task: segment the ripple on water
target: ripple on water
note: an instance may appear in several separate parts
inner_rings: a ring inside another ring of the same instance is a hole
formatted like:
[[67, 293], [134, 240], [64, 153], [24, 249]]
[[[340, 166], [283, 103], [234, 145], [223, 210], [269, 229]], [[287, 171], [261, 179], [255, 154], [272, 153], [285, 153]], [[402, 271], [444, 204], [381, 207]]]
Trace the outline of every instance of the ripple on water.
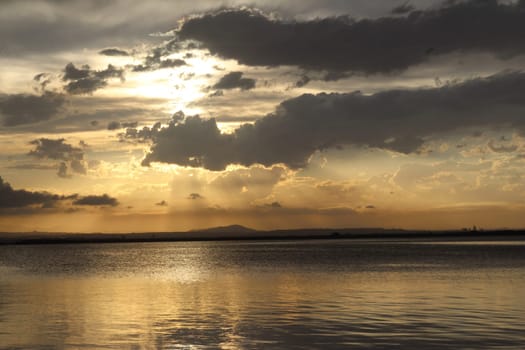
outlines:
[[113, 348], [278, 349], [287, 348], [322, 349], [353, 347], [364, 348], [443, 349], [517, 349], [525, 343], [525, 300], [522, 292], [525, 287], [525, 245], [467, 245], [384, 243], [356, 243], [348, 241], [291, 242], [214, 242], [0, 247], [0, 349], [17, 348]]

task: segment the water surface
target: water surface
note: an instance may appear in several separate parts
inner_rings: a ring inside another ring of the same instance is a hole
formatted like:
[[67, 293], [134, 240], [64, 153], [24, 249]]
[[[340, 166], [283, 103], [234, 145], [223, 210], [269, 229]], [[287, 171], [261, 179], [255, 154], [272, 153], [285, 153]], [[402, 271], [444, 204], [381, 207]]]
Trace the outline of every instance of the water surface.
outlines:
[[518, 349], [525, 343], [525, 242], [396, 242], [336, 240], [309, 241], [202, 242], [0, 246], [0, 349], [28, 348], [45, 349], [63, 348], [198, 349], [281, 349], [285, 348], [326, 349], [334, 348], [469, 349]]

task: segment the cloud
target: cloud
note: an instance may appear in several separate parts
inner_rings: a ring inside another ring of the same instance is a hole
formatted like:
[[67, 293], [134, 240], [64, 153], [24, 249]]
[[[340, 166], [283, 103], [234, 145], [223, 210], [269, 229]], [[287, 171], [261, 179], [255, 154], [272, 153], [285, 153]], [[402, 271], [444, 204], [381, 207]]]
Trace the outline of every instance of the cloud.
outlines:
[[[86, 174], [87, 171], [84, 159], [84, 150], [81, 148], [73, 146], [64, 142], [66, 139], [54, 139], [40, 138], [30, 142], [30, 144], [35, 145], [35, 149], [31, 150], [28, 155], [41, 159], [48, 159], [60, 161], [57, 166], [57, 175], [62, 178], [68, 178], [72, 176], [67, 171], [70, 169], [75, 173], [80, 174]], [[81, 141], [80, 145], [85, 146], [85, 144]]]
[[198, 193], [190, 193], [187, 198], [191, 200], [196, 200], [203, 199], [203, 197]]
[[212, 98], [215, 97], [220, 97], [224, 96], [224, 92], [221, 90], [217, 90], [213, 92], [208, 95], [208, 97]]
[[66, 163], [64, 162], [60, 162], [58, 166], [57, 172], [57, 176], [58, 176], [61, 178], [67, 178], [71, 177], [69, 173], [68, 175], [68, 168]]
[[[463, 163], [447, 161], [429, 165], [425, 164], [412, 163], [402, 164], [399, 169], [392, 178], [391, 182], [398, 186], [402, 189], [414, 192], [418, 192], [423, 191], [425, 199], [431, 198], [435, 203], [441, 195], [450, 199], [450, 193], [453, 189], [456, 194], [461, 192], [464, 199], [465, 189], [471, 190], [469, 183], [475, 183], [479, 186], [484, 174], [490, 171], [493, 166], [492, 162]], [[432, 191], [432, 196], [428, 196], [429, 191]], [[464, 180], [469, 178], [473, 180]]]
[[161, 122], [157, 122], [151, 127], [144, 126], [141, 130], [135, 127], [127, 127], [124, 132], [118, 134], [120, 142], [132, 142], [132, 143], [136, 142], [143, 143], [151, 141], [157, 134], [161, 127]]
[[[156, 40], [148, 37], [148, 33], [155, 33], [161, 28], [169, 28], [173, 23], [174, 19], [197, 9], [202, 10], [216, 5], [208, 0], [204, 3], [191, 1], [178, 2], [176, 7], [171, 1], [161, 0], [147, 3], [137, 0], [131, 0], [124, 3], [117, 2], [83, 1], [74, 0], [70, 1], [40, 0], [17, 1], [3, 0], [0, 16], [0, 40], [3, 44], [1, 49], [3, 56], [14, 57], [63, 53], [90, 51], [106, 47], [133, 45], [145, 40]], [[125, 17], [118, 15], [125, 13]]]
[[107, 56], [129, 56], [129, 54], [127, 51], [116, 48], [109, 48], [99, 51], [99, 54]]
[[26, 163], [20, 163], [22, 164], [17, 164], [5, 167], [11, 169], [34, 170], [52, 170], [56, 168], [55, 166], [51, 165], [40, 164]]
[[516, 151], [518, 148], [518, 146], [513, 144], [510, 145], [498, 144], [495, 143], [494, 140], [490, 140], [492, 141], [489, 141], [488, 146], [493, 152], [500, 153], [508, 153]]
[[72, 160], [70, 163], [70, 167], [72, 170], [72, 171], [76, 173], [85, 175], [87, 172], [86, 166], [83, 161], [79, 160]]
[[135, 128], [138, 126], [138, 122], [134, 121], [135, 122], [128, 122], [110, 121], [112, 122], [108, 123], [107, 128], [109, 130], [116, 130], [124, 128]]
[[107, 128], [109, 130], [116, 130], [121, 128], [121, 123], [117, 121], [110, 121], [112, 122], [108, 123]]
[[275, 201], [274, 202], [265, 204], [264, 207], [273, 208], [282, 208], [282, 206], [279, 202]]
[[132, 71], [137, 72], [151, 71], [166, 68], [179, 67], [187, 64], [185, 60], [180, 59], [162, 58], [169, 55], [170, 53], [168, 49], [163, 47], [157, 47], [152, 50], [150, 54], [146, 56], [142, 64], [136, 65], [131, 65]]
[[60, 195], [47, 192], [30, 191], [22, 189], [13, 189], [11, 185], [0, 177], [0, 214], [7, 213], [7, 214], [20, 213], [25, 213], [29, 211], [46, 210], [54, 208], [61, 208], [66, 211], [71, 210], [72, 205], [85, 206], [117, 206], [118, 202], [116, 198], [111, 197], [106, 194], [100, 195], [93, 195], [81, 196], [77, 194], [67, 195]]
[[107, 86], [107, 80], [111, 78], [119, 78], [122, 82], [124, 79], [124, 70], [109, 64], [106, 69], [98, 71], [97, 70], [93, 70], [87, 65], [83, 65], [80, 69], [75, 67], [73, 63], [68, 63], [65, 67], [62, 79], [69, 82], [64, 86], [64, 90], [70, 94], [74, 95], [83, 94], [90, 94], [97, 90]]
[[206, 194], [206, 198], [212, 203], [225, 207], [232, 207], [241, 208], [249, 206], [264, 206], [265, 203], [277, 201], [272, 196], [272, 192], [277, 185], [285, 181], [289, 175], [284, 167], [276, 166], [270, 168], [266, 168], [258, 166], [254, 166], [249, 168], [230, 169], [220, 173], [200, 191]]
[[242, 90], [249, 90], [254, 88], [256, 80], [249, 78], [242, 78], [243, 72], [230, 72], [222, 77], [212, 88], [221, 90], [219, 89], [225, 90], [239, 88]]
[[91, 71], [89, 66], [88, 65], [84, 65], [81, 69], [78, 69], [74, 64], [70, 62], [65, 66], [64, 71], [63, 79], [64, 81], [71, 80], [76, 80], [86, 78], [90, 76]]
[[[25, 133], [48, 134], [60, 134], [67, 130], [67, 132], [79, 132], [101, 130], [107, 129], [108, 122], [115, 121], [126, 123], [145, 122], [151, 120], [153, 113], [158, 113], [158, 109], [159, 99], [147, 98], [143, 98], [139, 96], [126, 97], [104, 96], [100, 95], [90, 96], [81, 95], [67, 96], [67, 101], [55, 116], [48, 120], [33, 124], [28, 124], [17, 126], [16, 132]], [[0, 132], [11, 132], [10, 128], [0, 128]]]
[[47, 85], [51, 83], [51, 76], [47, 73], [38, 73], [40, 74], [36, 74], [33, 78], [33, 82], [34, 81], [38, 84], [38, 88], [34, 89], [43, 93], [44, 93], [46, 89]]
[[391, 13], [395, 15], [400, 15], [409, 13], [416, 9], [414, 8], [416, 7], [412, 6], [408, 1], [405, 3], [395, 7], [392, 9]]
[[[261, 7], [273, 9], [277, 7], [287, 14], [299, 14], [310, 17], [323, 16], [340, 13], [352, 13], [361, 16], [376, 16], [387, 11], [394, 5], [390, 3], [361, 1], [324, 0], [321, 7], [317, 1], [291, 0], [285, 2], [272, 0], [230, 0], [226, 2], [217, 2], [217, 0], [178, 0], [175, 7], [172, 0], [159, 0], [145, 2], [141, 0], [115, 1], [87, 1], [75, 0], [67, 1], [45, 0], [29, 0], [23, 1], [1, 0], [2, 10], [0, 14], [0, 38], [2, 55], [9, 57], [31, 56], [60, 53], [83, 52], [83, 50], [97, 51], [102, 48], [123, 47], [130, 47], [145, 41], [158, 41], [159, 37], [147, 35], [173, 26], [174, 20], [185, 15], [217, 8], [222, 3], [241, 6], [249, 3]], [[423, 0], [423, 6], [437, 0]], [[417, 5], [421, 2], [413, 2]]]
[[18, 94], [4, 95], [0, 95], [0, 114], [2, 118], [4, 126], [11, 127], [27, 124], [31, 124], [49, 120], [57, 117], [59, 113], [62, 109], [66, 101], [64, 95], [52, 92], [45, 92], [41, 95]]
[[[175, 31], [179, 40], [194, 40], [200, 42], [213, 54], [226, 59], [234, 59], [243, 64], [253, 66], [270, 66], [293, 65], [304, 69], [332, 72], [358, 72], [367, 74], [396, 72], [424, 62], [436, 55], [443, 55], [455, 52], [488, 52], [504, 59], [525, 53], [525, 44], [522, 39], [525, 35], [525, 2], [501, 3], [495, 0], [471, 0], [467, 1], [448, 1], [442, 6], [422, 11], [413, 11], [407, 15], [355, 20], [346, 16], [322, 18], [306, 21], [295, 21], [276, 19], [255, 10], [243, 9], [227, 9], [189, 18]], [[406, 4], [394, 9], [395, 13], [404, 13], [411, 10], [410, 5]]]
[[29, 155], [42, 159], [65, 160], [67, 161], [72, 160], [83, 160], [84, 153], [82, 149], [71, 145], [64, 142], [66, 139], [53, 139], [41, 138], [31, 141], [30, 144], [35, 145], [35, 149], [30, 151]]
[[3, 181], [3, 180], [0, 176], [0, 208], [4, 209], [7, 208], [20, 208], [35, 205], [45, 205], [49, 206], [49, 203], [51, 203], [67, 199], [75, 198], [77, 195], [69, 196], [64, 196], [53, 194], [46, 192], [34, 192], [23, 190], [14, 190], [9, 183]]
[[65, 87], [65, 91], [71, 94], [89, 94], [99, 89], [103, 88], [107, 86], [107, 81], [97, 78], [84, 78], [68, 83]]
[[299, 78], [300, 79], [296, 81], [295, 86], [296, 87], [302, 87], [306, 85], [310, 82], [311, 78], [308, 76], [304, 74]]
[[233, 146], [234, 139], [234, 135], [226, 134], [222, 134], [218, 128], [214, 119], [206, 120], [196, 117], [187, 117], [181, 122], [176, 122], [172, 121], [169, 126], [159, 129], [153, 137], [154, 143], [149, 153], [143, 161], [143, 165], [148, 165], [152, 162], [157, 161], [195, 167], [202, 167], [213, 170], [222, 170], [235, 158]]
[[404, 153], [416, 152], [428, 137], [464, 128], [481, 127], [485, 128], [506, 126], [523, 132], [525, 128], [525, 100], [522, 95], [525, 90], [525, 72], [506, 72], [485, 78], [480, 78], [432, 89], [404, 90], [390, 90], [367, 96], [359, 92], [341, 94], [335, 93], [307, 94], [284, 101], [273, 112], [251, 124], [244, 124], [230, 133], [221, 133], [214, 119], [205, 119], [195, 116], [173, 121], [167, 126], [156, 130], [150, 135], [153, 143], [143, 162], [146, 166], [153, 162], [171, 163], [191, 167], [201, 167], [213, 170], [223, 170], [230, 164], [250, 165], [257, 164], [268, 166], [281, 163], [291, 168], [302, 168], [306, 166], [310, 157], [314, 152], [346, 145], [353, 145], [384, 149]]
[[168, 203], [164, 200], [161, 201], [157, 203], [154, 204], [157, 206], [168, 206]]
[[102, 195], [89, 195], [81, 198], [73, 202], [74, 205], [89, 206], [116, 206], [119, 204], [117, 199], [109, 196], [110, 195], [104, 194]]

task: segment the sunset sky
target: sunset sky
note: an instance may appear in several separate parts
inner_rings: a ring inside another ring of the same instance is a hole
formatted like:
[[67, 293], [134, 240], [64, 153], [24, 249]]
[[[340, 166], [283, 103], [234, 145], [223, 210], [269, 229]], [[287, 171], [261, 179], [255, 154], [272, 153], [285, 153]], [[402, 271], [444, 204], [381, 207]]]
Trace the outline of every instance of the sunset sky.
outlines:
[[375, 227], [420, 229], [458, 229], [475, 225], [484, 228], [525, 228], [525, 1], [344, 0], [154, 1], [130, 0], [101, 1], [3, 0], [0, 7], [0, 231], [121, 232], [189, 230], [236, 223], [258, 229], [318, 227]]

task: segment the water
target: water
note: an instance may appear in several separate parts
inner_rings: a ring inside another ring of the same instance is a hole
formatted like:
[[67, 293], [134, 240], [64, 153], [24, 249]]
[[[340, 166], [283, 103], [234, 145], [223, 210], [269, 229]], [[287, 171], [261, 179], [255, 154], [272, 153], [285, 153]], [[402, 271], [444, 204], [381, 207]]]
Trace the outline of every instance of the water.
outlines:
[[250, 242], [205, 242], [24, 246], [0, 246], [0, 349], [110, 348], [119, 349], [329, 349], [333, 348], [436, 349], [522, 349], [525, 343], [525, 242], [422, 242], [414, 244], [406, 242], [360, 242], [345, 240]]

